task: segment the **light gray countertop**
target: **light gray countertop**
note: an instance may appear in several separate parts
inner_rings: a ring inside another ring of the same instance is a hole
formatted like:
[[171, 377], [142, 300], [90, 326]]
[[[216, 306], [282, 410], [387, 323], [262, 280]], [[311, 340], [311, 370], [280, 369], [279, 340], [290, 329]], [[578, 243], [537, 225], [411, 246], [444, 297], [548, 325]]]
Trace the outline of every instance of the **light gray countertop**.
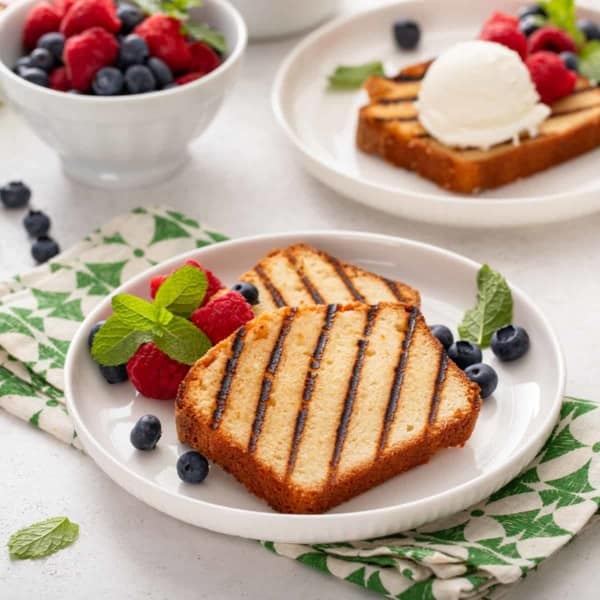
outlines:
[[[600, 329], [598, 258], [600, 251], [600, 215], [552, 226], [494, 231], [449, 229], [399, 220], [346, 201], [305, 174], [274, 121], [270, 106], [270, 88], [278, 62], [297, 40], [289, 40], [250, 46], [240, 81], [210, 130], [193, 148], [193, 160], [175, 179], [153, 188], [129, 192], [109, 193], [83, 187], [64, 178], [53, 155], [7, 107], [0, 108], [0, 181], [22, 179], [32, 186], [35, 205], [52, 215], [54, 236], [65, 248], [108, 219], [139, 205], [168, 203], [211, 224], [212, 228], [236, 236], [299, 229], [353, 229], [398, 235], [442, 246], [494, 266], [530, 294], [547, 314], [562, 342], [568, 366], [568, 394], [599, 400], [597, 342]], [[320, 599], [367, 598], [370, 594], [265, 551], [255, 543], [222, 536], [188, 526], [147, 507], [112, 483], [86, 456], [5, 414], [0, 416], [0, 545], [16, 528], [45, 517], [64, 514], [82, 525], [78, 544], [43, 561], [8, 562], [7, 551], [0, 551], [0, 598], [10, 600], [41, 598], [45, 600], [112, 599], [195, 600], [202, 598]], [[544, 599], [597, 598], [600, 587], [600, 530], [595, 525], [512, 591], [512, 598]], [[23, 214], [0, 211], [0, 278], [32, 267], [28, 242], [20, 223]], [[350, 0], [345, 7], [359, 7], [361, 2]]]

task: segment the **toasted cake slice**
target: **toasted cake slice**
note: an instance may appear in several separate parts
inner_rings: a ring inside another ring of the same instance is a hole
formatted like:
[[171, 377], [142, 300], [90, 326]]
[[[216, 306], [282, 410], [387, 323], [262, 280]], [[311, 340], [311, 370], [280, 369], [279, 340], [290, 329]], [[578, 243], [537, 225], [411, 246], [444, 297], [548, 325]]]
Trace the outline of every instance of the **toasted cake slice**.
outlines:
[[214, 347], [192, 367], [180, 389], [176, 405], [176, 421], [179, 439], [215, 461], [278, 511], [294, 513], [320, 513], [408, 469], [429, 460], [441, 448], [464, 445], [472, 433], [480, 408], [479, 390], [448, 357], [431, 333], [418, 309], [398, 303], [383, 303], [373, 306], [355, 303], [284, 308], [263, 314]]
[[592, 86], [586, 78], [579, 77], [574, 93], [552, 105], [552, 115], [542, 123], [537, 138], [522, 138], [520, 145], [505, 143], [486, 150], [450, 148], [433, 139], [420, 124], [415, 104], [422, 80], [431, 61], [403, 69], [396, 78], [372, 77], [364, 84], [371, 102], [360, 109], [357, 137], [357, 146], [366, 153], [378, 155], [397, 166], [411, 170], [451, 191], [468, 194], [497, 187], [544, 170], [582, 154], [600, 146], [600, 88]]
[[296, 306], [319, 304], [360, 302], [370, 304], [381, 302], [402, 302], [415, 306], [420, 306], [420, 297], [418, 291], [403, 283], [385, 278], [345, 262], [305, 244], [296, 244], [284, 249], [278, 249], [271, 252], [252, 269], [241, 276], [241, 280], [254, 284], [259, 291], [260, 304], [256, 308], [257, 314], [285, 306]]

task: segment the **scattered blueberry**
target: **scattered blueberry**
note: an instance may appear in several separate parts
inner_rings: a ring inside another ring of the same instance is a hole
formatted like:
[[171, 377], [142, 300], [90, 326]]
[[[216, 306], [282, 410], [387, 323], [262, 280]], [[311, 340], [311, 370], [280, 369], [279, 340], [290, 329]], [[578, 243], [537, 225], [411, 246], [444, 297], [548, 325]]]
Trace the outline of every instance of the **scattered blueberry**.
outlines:
[[579, 69], [579, 59], [576, 53], [570, 52], [563, 52], [559, 54], [563, 62], [568, 69], [577, 73]]
[[173, 82], [173, 75], [170, 69], [166, 63], [160, 59], [152, 56], [147, 62], [147, 64], [154, 76], [159, 87], [164, 88]]
[[112, 96], [120, 94], [122, 92], [124, 85], [124, 77], [120, 70], [114, 67], [104, 67], [97, 72], [92, 83], [92, 89], [96, 95], [105, 96]]
[[156, 88], [156, 79], [148, 67], [141, 65], [135, 65], [128, 68], [125, 74], [125, 85], [129, 93], [134, 94], [145, 93], [154, 91]]
[[446, 325], [432, 325], [430, 328], [431, 332], [438, 340], [447, 351], [454, 342], [453, 335], [451, 331]]
[[498, 376], [494, 369], [488, 365], [483, 363], [478, 363], [471, 365], [465, 369], [465, 375], [472, 381], [479, 385], [481, 392], [481, 397], [484, 399], [490, 396], [496, 389], [498, 382]]
[[181, 480], [187, 483], [200, 483], [205, 479], [209, 471], [209, 464], [206, 458], [201, 454], [195, 451], [188, 451], [179, 457], [177, 464], [177, 472]]
[[544, 7], [538, 4], [533, 5], [525, 6], [518, 11], [518, 15], [519, 19], [523, 19], [529, 16], [538, 16], [546, 18], [548, 17], [548, 13]]
[[41, 36], [37, 44], [37, 48], [40, 48], [48, 50], [54, 58], [57, 64], [61, 64], [65, 41], [65, 36], [58, 32], [50, 32], [52, 33], [47, 33]]
[[21, 56], [17, 61], [14, 66], [13, 70], [17, 75], [21, 75], [22, 70], [29, 68], [31, 68], [31, 60], [29, 56]]
[[88, 335], [88, 348], [91, 350], [95, 336], [103, 325], [104, 325], [105, 321], [104, 320], [99, 322], [98, 322], [93, 326]]
[[519, 28], [524, 35], [528, 37], [543, 26], [545, 23], [544, 19], [538, 16], [530, 15], [523, 18], [519, 21]]
[[257, 288], [253, 284], [246, 282], [239, 282], [233, 286], [232, 290], [237, 292], [241, 294], [246, 300], [249, 304], [253, 305], [257, 305], [259, 302], [259, 293]]
[[480, 363], [482, 360], [482, 352], [479, 346], [469, 341], [465, 341], [461, 340], [456, 342], [449, 347], [448, 352], [448, 356], [463, 370], [473, 364]]
[[130, 440], [133, 446], [139, 450], [154, 450], [162, 434], [162, 429], [160, 420], [155, 415], [145, 415], [138, 420], [132, 429], [130, 435]]
[[29, 235], [36, 238], [47, 235], [50, 228], [51, 222], [49, 217], [41, 211], [34, 210], [30, 210], [23, 220], [24, 226]]
[[55, 65], [55, 61], [54, 57], [50, 51], [44, 48], [35, 48], [30, 55], [30, 64], [31, 68], [35, 68], [43, 70], [47, 73], [51, 71]]
[[32, 255], [36, 262], [42, 264], [55, 256], [61, 251], [56, 241], [48, 236], [40, 236], [33, 244], [31, 250]]
[[31, 191], [29, 187], [20, 181], [13, 181], [0, 187], [0, 199], [3, 205], [7, 208], [21, 208], [27, 205], [31, 197]]
[[49, 82], [48, 78], [48, 74], [44, 70], [37, 68], [22, 68], [19, 73], [22, 78], [31, 83], [45, 87], [48, 87]]
[[117, 11], [117, 15], [122, 25], [120, 30], [124, 33], [129, 33], [144, 20], [144, 16], [141, 10], [138, 8], [129, 4], [123, 3], [118, 5]]
[[111, 366], [98, 365], [100, 372], [106, 381], [110, 384], [116, 384], [124, 382], [128, 380], [128, 375], [126, 367], [126, 364], [121, 364], [123, 365]]
[[528, 352], [530, 345], [530, 340], [526, 330], [521, 327], [511, 325], [507, 325], [494, 332], [491, 339], [491, 348], [495, 355], [502, 361], [511, 361], [519, 359]]
[[401, 20], [394, 23], [393, 30], [395, 40], [397, 44], [401, 49], [410, 50], [416, 48], [420, 40], [421, 33], [419, 25], [415, 21], [409, 20]]
[[583, 33], [588, 41], [596, 40], [600, 40], [600, 28], [598, 24], [590, 20], [580, 20], [578, 23], [578, 27]]
[[141, 37], [135, 34], [130, 34], [124, 38], [121, 44], [119, 52], [118, 63], [121, 68], [125, 69], [130, 66], [143, 64], [149, 55], [149, 50], [146, 41]]

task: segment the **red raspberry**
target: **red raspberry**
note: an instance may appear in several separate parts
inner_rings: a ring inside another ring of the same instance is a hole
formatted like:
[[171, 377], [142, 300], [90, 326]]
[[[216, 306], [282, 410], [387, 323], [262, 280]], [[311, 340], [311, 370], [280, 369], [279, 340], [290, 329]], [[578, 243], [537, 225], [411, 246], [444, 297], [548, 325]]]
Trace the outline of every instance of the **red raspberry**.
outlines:
[[558, 54], [564, 51], [573, 52], [577, 52], [577, 48], [575, 43], [571, 37], [564, 31], [556, 27], [549, 26], [538, 29], [529, 38], [529, 53], [532, 54], [541, 51], [550, 51]]
[[35, 48], [37, 42], [41, 36], [47, 33], [58, 31], [60, 24], [60, 16], [57, 10], [47, 2], [36, 5], [30, 10], [26, 18], [23, 31], [23, 43], [26, 49], [30, 49]]
[[215, 344], [226, 338], [233, 333], [244, 324], [254, 318], [254, 314], [250, 306], [240, 293], [234, 292], [230, 292], [215, 299], [206, 305], [194, 311], [191, 317], [192, 322], [208, 336], [213, 344]]
[[221, 60], [217, 53], [208, 45], [199, 41], [195, 41], [188, 45], [192, 57], [189, 69], [191, 72], [208, 73], [214, 70], [221, 64]]
[[152, 343], [145, 343], [138, 349], [136, 353], [127, 363], [127, 371], [129, 378], [138, 392], [147, 397], [162, 400], [168, 400], [176, 397], [179, 386], [189, 370], [189, 366], [172, 359], [160, 350]]
[[119, 46], [114, 36], [98, 26], [69, 38], [66, 42], [63, 55], [68, 75], [72, 83], [73, 88], [79, 91], [87, 91], [90, 87], [96, 72], [103, 67], [113, 64], [118, 54]]
[[77, 0], [68, 10], [62, 21], [60, 30], [66, 37], [70, 37], [74, 35], [95, 27], [99, 27], [111, 33], [117, 33], [121, 27], [121, 23], [116, 14], [116, 5], [110, 0]]
[[59, 14], [61, 18], [65, 16], [68, 11], [73, 5], [78, 0], [54, 0], [53, 4], [55, 9]]
[[483, 31], [489, 26], [495, 24], [500, 23], [512, 26], [514, 29], [518, 29], [519, 23], [518, 18], [514, 16], [500, 11], [495, 11], [492, 15], [483, 25]]
[[135, 33], [144, 38], [150, 50], [150, 54], [161, 59], [175, 72], [180, 72], [188, 70], [191, 59], [191, 54], [185, 39], [181, 32], [181, 23], [175, 19], [162, 14], [154, 14], [136, 27]]
[[542, 51], [529, 56], [526, 61], [531, 77], [543, 103], [548, 105], [572, 93], [575, 87], [577, 76], [574, 72], [569, 70], [558, 55], [552, 52]]
[[516, 28], [509, 24], [500, 22], [496, 22], [484, 28], [480, 36], [481, 40], [498, 43], [518, 53], [524, 61], [527, 54], [527, 39], [523, 33]]
[[72, 86], [70, 81], [65, 67], [60, 67], [55, 69], [50, 73], [49, 78], [49, 84], [50, 88], [59, 91], [65, 92], [70, 90]]
[[175, 83], [179, 86], [187, 84], [197, 80], [203, 77], [206, 73], [198, 72], [190, 72], [175, 79]]

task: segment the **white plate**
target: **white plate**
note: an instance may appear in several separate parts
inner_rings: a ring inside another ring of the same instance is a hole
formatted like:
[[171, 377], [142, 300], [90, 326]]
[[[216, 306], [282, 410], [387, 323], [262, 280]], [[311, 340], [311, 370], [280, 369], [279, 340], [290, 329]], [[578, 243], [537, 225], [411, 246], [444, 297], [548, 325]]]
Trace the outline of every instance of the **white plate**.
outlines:
[[[122, 487], [155, 508], [184, 521], [227, 534], [285, 542], [312, 543], [367, 538], [398, 532], [462, 509], [487, 496], [517, 474], [539, 450], [550, 433], [559, 411], [565, 376], [563, 360], [556, 337], [539, 309], [520, 291], [513, 287], [515, 321], [527, 328], [533, 343], [529, 354], [516, 364], [501, 366], [487, 350], [485, 359], [497, 369], [501, 382], [494, 396], [485, 401], [474, 433], [464, 448], [445, 450], [434, 457], [429, 464], [418, 467], [322, 515], [289, 515], [275, 513], [262, 501], [246, 492], [242, 485], [215, 465], [205, 483], [195, 486], [179, 482], [175, 467], [177, 457], [184, 449], [177, 441], [172, 404], [138, 397], [129, 383], [109, 387], [102, 379], [87, 350], [87, 334], [95, 322], [110, 315], [110, 298], [105, 299], [86, 319], [70, 347], [66, 367], [66, 399], [83, 447], [104, 471]], [[230, 284], [273, 248], [303, 241], [381, 274], [409, 282], [423, 293], [423, 310], [430, 323], [441, 322], [454, 327], [475, 299], [475, 279], [479, 264], [438, 248], [397, 238], [354, 232], [308, 232], [304, 233], [261, 236], [224, 243], [178, 256], [140, 275], [117, 291], [147, 296], [149, 276], [168, 272], [188, 258], [195, 257]], [[129, 443], [129, 433], [137, 418], [150, 412], [161, 418], [164, 435], [154, 453], [137, 452]]]
[[[317, 178], [343, 195], [365, 204], [402, 217], [439, 224], [469, 226], [510, 226], [558, 221], [583, 215], [600, 209], [600, 149], [544, 172], [478, 196], [467, 196], [450, 193], [410, 172], [390, 165], [379, 158], [362, 153], [355, 147], [355, 133], [359, 107], [367, 103], [366, 91], [330, 92], [326, 90], [328, 74], [341, 64], [360, 64], [374, 60], [383, 60], [387, 74], [397, 73], [402, 67], [435, 57], [454, 43], [475, 38], [485, 19], [495, 10], [505, 10], [514, 14], [523, 0], [412, 0], [405, 2], [396, 2], [336, 21], [321, 28], [306, 38], [285, 60], [275, 81], [272, 100], [276, 116], [284, 131], [293, 143], [303, 164]], [[420, 23], [423, 35], [421, 44], [417, 52], [402, 52], [396, 49], [391, 36], [391, 23], [400, 18], [411, 18]], [[600, 19], [600, 12], [581, 9], [581, 14]]]

